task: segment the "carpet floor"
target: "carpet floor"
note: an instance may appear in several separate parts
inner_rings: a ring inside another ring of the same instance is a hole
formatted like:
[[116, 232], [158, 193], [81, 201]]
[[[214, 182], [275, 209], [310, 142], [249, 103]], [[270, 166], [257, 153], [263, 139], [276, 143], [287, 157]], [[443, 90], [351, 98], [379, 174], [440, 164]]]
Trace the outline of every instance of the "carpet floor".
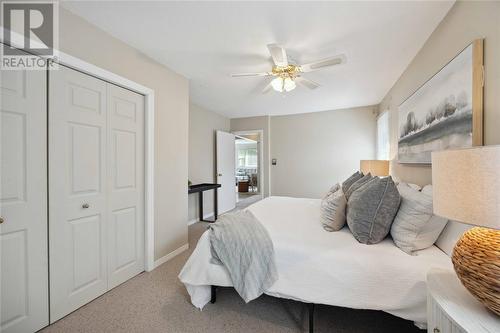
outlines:
[[[194, 308], [184, 287], [177, 277], [183, 265], [196, 245], [198, 239], [206, 228], [206, 223], [196, 223], [189, 227], [189, 243], [190, 249], [149, 273], [142, 273], [110, 291], [41, 331], [45, 333], [60, 332], [193, 332], [213, 333], [240, 332], [307, 332], [308, 322], [307, 306], [299, 302], [275, 298], [264, 295], [248, 304], [244, 303], [232, 288], [219, 288], [216, 304], [208, 304], [202, 312]], [[421, 332], [412, 323], [380, 311], [358, 310], [320, 305], [316, 307], [315, 324], [315, 332], [355, 333], [360, 332], [399, 332]]]

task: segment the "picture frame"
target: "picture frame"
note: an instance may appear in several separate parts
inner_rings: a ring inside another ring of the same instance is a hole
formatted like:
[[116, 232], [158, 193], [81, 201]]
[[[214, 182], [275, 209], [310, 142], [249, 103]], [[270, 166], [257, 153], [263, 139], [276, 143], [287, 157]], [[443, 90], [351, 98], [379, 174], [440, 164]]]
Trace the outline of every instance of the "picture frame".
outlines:
[[431, 151], [462, 148], [483, 145], [483, 90], [484, 84], [483, 47], [484, 39], [477, 39], [465, 48], [400, 104], [398, 108], [398, 162], [404, 164], [431, 164]]

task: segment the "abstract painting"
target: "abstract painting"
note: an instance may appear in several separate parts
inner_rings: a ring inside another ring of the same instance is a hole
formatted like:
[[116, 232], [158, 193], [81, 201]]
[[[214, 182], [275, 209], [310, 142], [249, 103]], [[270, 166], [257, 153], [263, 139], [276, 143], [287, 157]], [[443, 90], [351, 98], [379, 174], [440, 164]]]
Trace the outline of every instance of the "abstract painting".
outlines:
[[[417, 163], [430, 164], [432, 151], [469, 147], [473, 145], [473, 106], [474, 84], [473, 62], [474, 44], [471, 44], [445, 66], [399, 106], [399, 124], [398, 157], [399, 163]], [[482, 112], [482, 106], [480, 110], [474, 110], [474, 112]]]

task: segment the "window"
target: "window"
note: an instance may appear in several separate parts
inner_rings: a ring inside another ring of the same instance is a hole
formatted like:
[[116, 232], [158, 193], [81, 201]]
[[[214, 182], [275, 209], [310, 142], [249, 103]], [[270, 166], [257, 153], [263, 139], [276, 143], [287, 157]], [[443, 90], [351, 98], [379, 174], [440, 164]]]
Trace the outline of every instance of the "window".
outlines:
[[378, 117], [377, 122], [377, 159], [382, 160], [389, 160], [390, 149], [389, 132], [389, 112], [385, 111]]
[[245, 165], [245, 160], [246, 150], [244, 150], [240, 149], [239, 151], [238, 149], [238, 167], [244, 167]]
[[238, 152], [238, 167], [247, 167], [256, 168], [257, 166], [257, 149], [255, 148], [247, 148], [245, 149], [239, 149]]
[[257, 150], [256, 148], [246, 149], [246, 166], [249, 167], [257, 167]]

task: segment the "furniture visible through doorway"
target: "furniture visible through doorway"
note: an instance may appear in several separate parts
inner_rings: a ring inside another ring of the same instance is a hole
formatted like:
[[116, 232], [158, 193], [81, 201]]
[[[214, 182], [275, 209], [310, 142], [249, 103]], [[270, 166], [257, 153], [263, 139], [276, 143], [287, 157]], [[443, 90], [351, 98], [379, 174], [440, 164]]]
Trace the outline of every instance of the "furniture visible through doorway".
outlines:
[[258, 174], [254, 173], [251, 173], [249, 181], [250, 179], [249, 186], [251, 187], [252, 193], [253, 191], [254, 193], [258, 186]]
[[[190, 185], [188, 190], [188, 194], [195, 193], [199, 193], [199, 211], [200, 221], [208, 222], [212, 222], [212, 223], [216, 221], [218, 216], [218, 193], [217, 189], [221, 187], [221, 184], [202, 183], [200, 184]], [[214, 190], [214, 220], [208, 220], [204, 219], [203, 206], [203, 191]]]
[[239, 180], [238, 183], [238, 192], [245, 192], [245, 193], [249, 191], [249, 181], [247, 180]]

